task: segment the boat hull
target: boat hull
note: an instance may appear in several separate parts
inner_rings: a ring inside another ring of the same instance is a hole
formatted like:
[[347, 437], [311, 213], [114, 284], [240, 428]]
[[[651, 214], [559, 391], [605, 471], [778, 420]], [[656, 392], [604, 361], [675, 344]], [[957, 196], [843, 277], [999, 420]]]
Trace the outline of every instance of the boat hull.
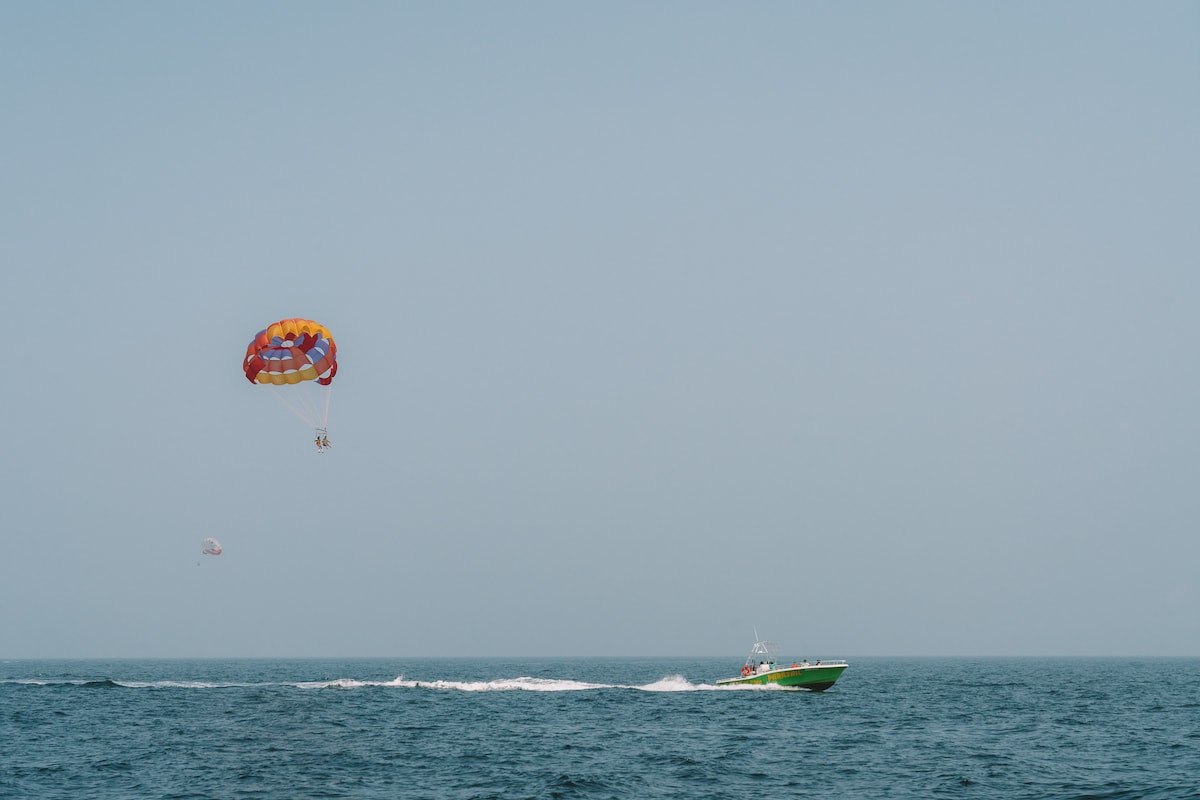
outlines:
[[833, 686], [848, 665], [842, 664], [835, 665], [814, 665], [778, 668], [735, 678], [717, 680], [717, 686], [754, 685], [776, 684], [782, 687], [806, 689], [810, 691], [823, 691]]

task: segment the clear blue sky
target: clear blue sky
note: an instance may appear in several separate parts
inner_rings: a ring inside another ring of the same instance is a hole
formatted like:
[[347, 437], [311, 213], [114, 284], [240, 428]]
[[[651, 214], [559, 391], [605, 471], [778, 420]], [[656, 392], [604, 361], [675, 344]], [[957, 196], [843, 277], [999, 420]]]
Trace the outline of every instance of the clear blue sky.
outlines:
[[[1199, 654], [1200, 380], [1200, 5], [1194, 2], [290, 3], [6, 3], [0, 6], [0, 290], [5, 301], [0, 551], [0, 656], [742, 655], [753, 628], [804, 655]], [[327, 457], [315, 454], [309, 431], [240, 372], [245, 344], [265, 324], [292, 315], [321, 320], [340, 346]], [[226, 552], [197, 566], [203, 536], [219, 537]]]

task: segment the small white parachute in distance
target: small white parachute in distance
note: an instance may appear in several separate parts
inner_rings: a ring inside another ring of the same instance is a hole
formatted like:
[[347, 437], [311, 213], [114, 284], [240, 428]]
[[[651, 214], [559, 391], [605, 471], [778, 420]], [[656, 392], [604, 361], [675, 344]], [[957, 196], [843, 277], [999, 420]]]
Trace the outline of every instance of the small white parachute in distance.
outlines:
[[214, 538], [209, 537], [203, 539], [201, 543], [202, 547], [202, 554], [206, 555], [217, 556], [221, 555], [223, 549], [221, 543]]

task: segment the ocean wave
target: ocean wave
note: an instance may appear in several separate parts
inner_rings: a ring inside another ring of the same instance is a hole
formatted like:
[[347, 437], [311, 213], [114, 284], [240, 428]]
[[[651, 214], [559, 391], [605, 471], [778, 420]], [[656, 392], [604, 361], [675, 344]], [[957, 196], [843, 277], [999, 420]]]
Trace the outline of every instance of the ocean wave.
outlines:
[[220, 689], [257, 688], [281, 684], [246, 683], [240, 682], [224, 682], [193, 680], [132, 681], [118, 680], [117, 684], [127, 688], [169, 689]]
[[7, 679], [0, 682], [5, 684], [47, 687], [105, 688], [114, 688], [122, 686], [119, 682], [106, 678], [25, 678], [21, 679]]
[[476, 681], [469, 681], [442, 679], [413, 679], [401, 676], [389, 681], [368, 681], [344, 678], [330, 680], [302, 682], [293, 684], [297, 689], [352, 689], [374, 687], [472, 692], [495, 692], [518, 691], [541, 692], [571, 692], [595, 690], [637, 690], [651, 692], [684, 692], [712, 690], [719, 688], [709, 684], [694, 684], [682, 675], [670, 675], [648, 684], [634, 685], [587, 682], [571, 679], [540, 678], [529, 676]]
[[526, 691], [547, 692], [576, 691], [613, 688], [612, 685], [568, 680], [536, 678], [526, 676], [522, 677], [484, 681], [418, 681], [413, 683], [417, 688], [457, 690], [469, 692], [506, 691]]
[[619, 684], [590, 682], [571, 679], [542, 678], [529, 676], [472, 681], [445, 679], [412, 679], [402, 675], [390, 680], [369, 680], [345, 678], [290, 682], [251, 682], [196, 680], [166, 680], [148, 681], [102, 678], [33, 678], [0, 680], [0, 683], [42, 686], [168, 690], [195, 690], [261, 688], [279, 688], [349, 690], [372, 688], [417, 689], [469, 692], [495, 692], [518, 691], [541, 692], [571, 692], [601, 690], [632, 690], [660, 693], [710, 691], [788, 691], [785, 687], [774, 685], [752, 685], [718, 686], [707, 683], [694, 683], [681, 674], [673, 674], [645, 684]]
[[19, 679], [0, 679], [0, 684], [48, 687], [87, 688], [165, 689], [210, 689], [233, 688], [250, 688], [285, 684], [274, 684], [231, 682], [166, 680], [156, 681], [145, 681], [104, 678], [23, 678]]
[[693, 684], [686, 677], [677, 674], [665, 677], [646, 685], [630, 687], [649, 692], [686, 692], [713, 690], [719, 687], [708, 684]]

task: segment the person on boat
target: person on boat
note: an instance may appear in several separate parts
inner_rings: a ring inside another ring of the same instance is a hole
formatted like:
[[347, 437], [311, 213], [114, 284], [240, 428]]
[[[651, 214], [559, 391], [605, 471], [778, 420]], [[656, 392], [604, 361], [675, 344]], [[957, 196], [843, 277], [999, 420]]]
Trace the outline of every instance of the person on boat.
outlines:
[[801, 661], [801, 665], [803, 666], [807, 666], [808, 664], [807, 659], [802, 659]]

